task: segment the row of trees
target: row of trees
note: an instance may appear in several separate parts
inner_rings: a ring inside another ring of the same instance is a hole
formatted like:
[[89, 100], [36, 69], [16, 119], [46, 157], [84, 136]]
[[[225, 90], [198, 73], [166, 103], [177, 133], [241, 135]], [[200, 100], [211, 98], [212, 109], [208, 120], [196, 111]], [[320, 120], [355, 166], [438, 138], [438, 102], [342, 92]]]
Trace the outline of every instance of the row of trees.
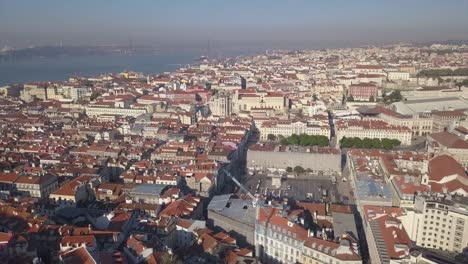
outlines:
[[402, 100], [403, 99], [403, 95], [402, 97], [400, 90], [395, 90], [388, 94], [384, 92], [382, 95], [383, 101], [386, 104], [390, 104], [394, 102], [398, 102]]
[[[403, 96], [401, 94], [400, 90], [394, 90], [394, 91], [388, 94], [384, 92], [382, 95], [382, 99], [385, 104], [390, 104], [394, 102], [398, 102], [403, 100]], [[350, 96], [346, 98], [348, 102], [353, 102], [356, 100], [351, 96]], [[369, 102], [375, 102], [376, 100], [373, 96], [372, 95], [369, 99]], [[376, 101], [379, 101], [379, 98], [378, 100]]]
[[461, 81], [454, 80], [456, 87], [457, 85], [460, 89], [461, 86], [468, 86], [468, 79], [465, 79]]
[[294, 168], [290, 167], [287, 167], [286, 170], [288, 172], [294, 172], [299, 174], [302, 173], [306, 172], [306, 171], [303, 167], [299, 166], [295, 166]]
[[329, 141], [328, 137], [319, 135], [309, 135], [303, 134], [299, 135], [293, 134], [292, 136], [285, 138], [281, 138], [280, 140], [281, 144], [286, 145], [293, 145], [308, 146], [312, 146], [319, 145], [317, 146], [325, 147], [329, 145]]
[[454, 70], [450, 69], [433, 69], [421, 70], [418, 74], [418, 76], [431, 77], [451, 76], [468, 76], [468, 68], [459, 68]]
[[353, 148], [376, 149], [381, 149], [390, 150], [397, 146], [398, 146], [402, 143], [398, 140], [394, 139], [382, 138], [384, 139], [372, 138], [374, 139], [366, 138], [363, 139], [355, 137], [350, 138], [344, 137], [340, 140], [340, 143], [341, 147], [346, 148]]
[[[347, 96], [347, 101], [350, 102], [354, 102], [355, 100], [353, 96], [349, 96], [348, 98]], [[370, 96], [369, 98], [369, 102], [375, 102], [375, 100], [374, 96]]]

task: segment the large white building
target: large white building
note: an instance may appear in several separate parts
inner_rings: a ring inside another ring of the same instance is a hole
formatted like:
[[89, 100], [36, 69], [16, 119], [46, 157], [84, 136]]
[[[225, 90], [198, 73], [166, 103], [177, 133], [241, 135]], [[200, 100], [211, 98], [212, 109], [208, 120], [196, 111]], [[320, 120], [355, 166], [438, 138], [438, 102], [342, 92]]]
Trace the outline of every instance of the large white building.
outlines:
[[338, 142], [344, 137], [351, 138], [355, 137], [363, 139], [366, 138], [374, 139], [375, 138], [382, 139], [386, 138], [391, 139], [395, 139], [400, 141], [402, 145], [410, 145], [412, 137], [412, 131], [408, 127], [392, 125], [380, 120], [339, 120], [335, 123], [336, 135]]
[[365, 115], [365, 119], [379, 119], [384, 121], [390, 125], [395, 126], [402, 126], [410, 128], [414, 136], [423, 136], [432, 133], [433, 127], [433, 119], [427, 116], [418, 114], [410, 115], [403, 115], [392, 110], [379, 106], [367, 109], [360, 109], [361, 114]]
[[260, 208], [257, 222], [255, 230], [255, 245], [257, 257], [264, 263], [276, 263], [280, 264], [299, 263], [311, 264], [348, 263], [357, 264], [362, 262], [360, 255], [356, 247], [356, 241], [352, 239], [349, 235], [344, 235], [336, 239], [336, 241], [328, 240], [324, 231], [321, 235], [316, 235], [311, 231], [306, 229], [300, 224], [293, 221], [290, 218], [281, 216], [281, 211], [275, 208]]
[[387, 73], [387, 76], [388, 80], [393, 81], [399, 81], [397, 80], [408, 81], [410, 77], [410, 76], [409, 72], [397, 71], [391, 71]]
[[416, 197], [414, 215], [412, 222], [406, 222], [410, 229], [414, 229], [412, 240], [414, 240], [418, 246], [443, 250], [457, 253], [461, 253], [464, 248], [468, 247], [468, 198], [463, 196], [453, 195], [433, 194], [431, 195], [421, 195]]
[[281, 94], [270, 92], [259, 92], [250, 90], [246, 91], [242, 90], [243, 91], [236, 91], [233, 100], [233, 112], [237, 113], [240, 112], [247, 112], [257, 108], [271, 108], [277, 111], [283, 111], [287, 106], [285, 97]]
[[438, 155], [447, 154], [451, 156], [464, 166], [468, 166], [468, 142], [460, 138], [455, 135], [448, 132], [440, 132], [438, 133], [434, 133], [427, 136], [426, 150], [430, 153], [433, 153]]
[[86, 108], [85, 106], [85, 111], [88, 116], [112, 115], [130, 116], [135, 117], [148, 113], [146, 108], [126, 108], [104, 107], [99, 107], [87, 106]]
[[232, 112], [233, 104], [231, 98], [228, 94], [224, 95], [219, 95], [211, 98], [211, 100], [209, 103], [209, 105], [212, 115], [221, 116], [230, 116]]
[[273, 135], [277, 137], [281, 135], [285, 137], [288, 137], [294, 134], [298, 135], [302, 134], [313, 135], [319, 135], [326, 136], [328, 139], [330, 136], [330, 127], [328, 122], [319, 120], [308, 121], [306, 122], [302, 121], [282, 120], [278, 120], [274, 121], [268, 122], [263, 122], [259, 128], [260, 132], [260, 140], [267, 140], [269, 134]]

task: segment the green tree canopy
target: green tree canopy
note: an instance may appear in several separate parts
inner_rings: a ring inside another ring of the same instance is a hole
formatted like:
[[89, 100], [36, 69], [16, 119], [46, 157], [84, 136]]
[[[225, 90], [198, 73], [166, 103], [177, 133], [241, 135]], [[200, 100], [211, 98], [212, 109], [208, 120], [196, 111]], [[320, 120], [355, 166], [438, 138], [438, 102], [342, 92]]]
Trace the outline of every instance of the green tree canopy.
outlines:
[[[316, 145], [320, 146], [325, 147], [329, 145], [329, 141], [328, 137], [320, 135], [310, 135], [304, 134], [298, 135], [294, 134], [287, 138], [280, 139], [281, 144], [286, 145], [290, 145], [311, 146], [316, 146]], [[278, 137], [281, 138], [281, 136]]]
[[343, 137], [340, 141], [340, 143], [341, 147], [346, 148], [353, 148], [376, 149], [381, 149], [390, 150], [397, 146], [398, 146], [402, 143], [398, 140], [394, 139], [382, 138], [384, 139], [372, 138], [366, 138], [362, 139], [354, 137], [355, 138], [349, 138]]
[[271, 141], [275, 141], [277, 138], [276, 136], [272, 134], [268, 134], [267, 137], [267, 139]]
[[295, 166], [294, 168], [294, 172], [297, 173], [304, 173], [305, 171], [305, 169], [303, 167], [299, 166]]

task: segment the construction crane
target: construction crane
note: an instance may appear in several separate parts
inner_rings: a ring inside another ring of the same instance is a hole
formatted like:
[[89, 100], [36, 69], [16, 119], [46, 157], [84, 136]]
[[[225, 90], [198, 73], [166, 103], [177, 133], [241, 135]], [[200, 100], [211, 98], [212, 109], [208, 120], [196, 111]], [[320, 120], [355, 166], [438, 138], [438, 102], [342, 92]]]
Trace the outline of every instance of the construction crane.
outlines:
[[250, 193], [250, 191], [241, 184], [236, 178], [232, 176], [230, 172], [223, 168], [222, 170], [226, 173], [226, 175], [230, 177], [236, 184], [242, 190], [252, 199], [252, 203], [254, 207], [256, 207], [258, 198], [256, 197]]

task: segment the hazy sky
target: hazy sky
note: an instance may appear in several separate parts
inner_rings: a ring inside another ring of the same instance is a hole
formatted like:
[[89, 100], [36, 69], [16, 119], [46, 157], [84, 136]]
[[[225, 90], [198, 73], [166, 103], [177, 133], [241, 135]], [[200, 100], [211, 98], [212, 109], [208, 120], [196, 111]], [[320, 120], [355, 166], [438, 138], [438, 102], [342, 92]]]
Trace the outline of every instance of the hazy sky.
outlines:
[[184, 44], [185, 45], [205, 43], [209, 40], [219, 46], [239, 45], [270, 48], [285, 47], [315, 47], [319, 45], [342, 46], [368, 44], [393, 43], [401, 41], [425, 41], [459, 39], [468, 39], [468, 0], [284, 0], [100, 0], [0, 0], [0, 45], [20, 46], [56, 44], [62, 40], [65, 45], [102, 44], [128, 44], [130, 39], [134, 45]]

